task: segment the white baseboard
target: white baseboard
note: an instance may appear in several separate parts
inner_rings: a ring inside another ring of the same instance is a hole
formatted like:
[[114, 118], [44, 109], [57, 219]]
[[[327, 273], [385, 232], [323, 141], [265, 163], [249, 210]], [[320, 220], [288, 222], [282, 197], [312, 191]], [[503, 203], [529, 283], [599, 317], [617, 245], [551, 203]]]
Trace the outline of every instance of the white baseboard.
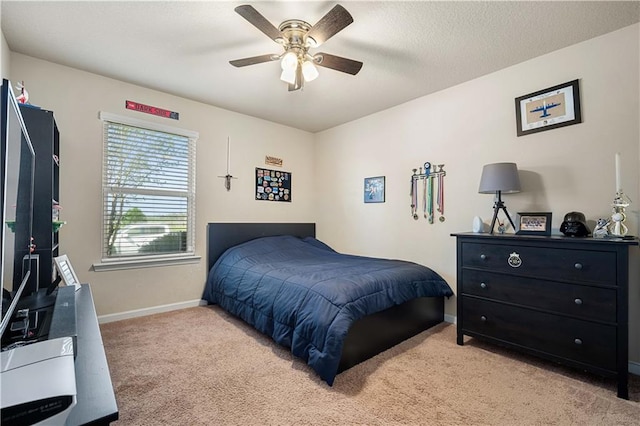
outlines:
[[444, 317], [444, 322], [455, 324], [457, 323], [457, 317], [453, 315], [445, 314]]
[[106, 315], [98, 316], [98, 322], [102, 324], [121, 320], [139, 317], [176, 310], [193, 307], [206, 305], [207, 301], [199, 299], [200, 300], [195, 300], [163, 305], [147, 308]]

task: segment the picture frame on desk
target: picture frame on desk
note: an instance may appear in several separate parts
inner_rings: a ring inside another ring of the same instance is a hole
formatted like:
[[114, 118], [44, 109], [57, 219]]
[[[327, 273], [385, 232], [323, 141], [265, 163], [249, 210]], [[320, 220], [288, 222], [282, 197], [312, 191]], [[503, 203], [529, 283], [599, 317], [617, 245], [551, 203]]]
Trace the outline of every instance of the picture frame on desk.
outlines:
[[67, 255], [61, 255], [54, 258], [55, 265], [58, 272], [60, 276], [64, 282], [66, 286], [75, 286], [77, 291], [80, 287], [80, 282], [69, 260]]
[[547, 236], [551, 235], [551, 226], [552, 212], [518, 212], [518, 229], [516, 233], [518, 235], [538, 235]]

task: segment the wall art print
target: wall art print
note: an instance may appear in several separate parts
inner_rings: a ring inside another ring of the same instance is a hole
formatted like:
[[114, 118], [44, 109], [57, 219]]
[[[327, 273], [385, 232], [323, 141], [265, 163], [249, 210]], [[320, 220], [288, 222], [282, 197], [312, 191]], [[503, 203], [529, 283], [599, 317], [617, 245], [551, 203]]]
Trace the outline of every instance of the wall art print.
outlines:
[[385, 176], [379, 176], [375, 177], [369, 177], [364, 179], [364, 203], [381, 203], [385, 202]]
[[290, 172], [260, 168], [256, 168], [256, 200], [291, 202], [291, 186], [292, 176]]
[[575, 80], [515, 98], [517, 132], [517, 136], [521, 136], [580, 123], [582, 123], [579, 88], [579, 80]]

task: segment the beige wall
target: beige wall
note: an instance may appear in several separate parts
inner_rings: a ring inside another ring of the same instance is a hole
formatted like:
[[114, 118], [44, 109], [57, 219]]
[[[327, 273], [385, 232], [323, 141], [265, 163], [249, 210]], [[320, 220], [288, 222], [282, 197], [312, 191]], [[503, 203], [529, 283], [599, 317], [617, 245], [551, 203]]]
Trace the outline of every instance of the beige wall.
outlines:
[[[91, 283], [99, 316], [109, 314], [200, 299], [206, 275], [206, 223], [212, 221], [315, 221], [311, 190], [314, 173], [313, 156], [313, 135], [309, 133], [77, 70], [13, 53], [11, 59], [11, 77], [24, 80], [29, 90], [31, 103], [54, 112], [60, 132], [61, 180], [60, 185], [61, 219], [69, 223], [60, 229], [61, 252], [68, 255], [81, 281]], [[102, 122], [98, 118], [99, 110], [196, 131], [201, 135], [197, 143], [197, 164], [196, 253], [203, 258], [198, 264], [93, 273], [91, 265], [101, 260], [101, 217]], [[254, 201], [255, 167], [264, 166], [265, 154], [284, 159], [283, 169], [292, 173], [292, 203]], [[180, 121], [165, 119], [124, 109], [126, 99], [179, 112]], [[239, 178], [232, 181], [232, 190], [228, 193], [220, 176], [226, 174], [226, 158], [227, 136], [231, 138], [231, 173]]]
[[[519, 164], [523, 192], [502, 197], [513, 217], [518, 211], [552, 211], [553, 229], [556, 234], [566, 212], [582, 211], [590, 221], [609, 215], [615, 190], [614, 153], [621, 152], [623, 187], [633, 201], [628, 220], [630, 234], [638, 235], [639, 178], [639, 24], [526, 62], [315, 135], [315, 169], [319, 175], [333, 174], [342, 187], [341, 192], [329, 193], [331, 189], [318, 185], [318, 235], [339, 251], [412, 260], [433, 267], [454, 287], [456, 281], [455, 240], [450, 233], [471, 231], [473, 217], [477, 215], [490, 222], [494, 197], [477, 193], [482, 166], [488, 163], [508, 161]], [[519, 96], [575, 79], [580, 79], [583, 123], [520, 137], [516, 136], [514, 99]], [[422, 217], [416, 221], [411, 218], [409, 192], [412, 169], [426, 162], [445, 165], [445, 222], [429, 224]], [[640, 362], [640, 303], [638, 250], [634, 248], [630, 296], [631, 312], [630, 330], [632, 359]], [[363, 204], [363, 177], [385, 175], [387, 181], [386, 202], [382, 204]], [[446, 308], [447, 315], [455, 315], [455, 301], [452, 297]]]
[[[0, 78], [8, 78], [9, 74], [10, 60], [10, 51], [6, 42], [6, 40], [0, 28]], [[1, 16], [1, 1], [0, 3], [0, 18]]]

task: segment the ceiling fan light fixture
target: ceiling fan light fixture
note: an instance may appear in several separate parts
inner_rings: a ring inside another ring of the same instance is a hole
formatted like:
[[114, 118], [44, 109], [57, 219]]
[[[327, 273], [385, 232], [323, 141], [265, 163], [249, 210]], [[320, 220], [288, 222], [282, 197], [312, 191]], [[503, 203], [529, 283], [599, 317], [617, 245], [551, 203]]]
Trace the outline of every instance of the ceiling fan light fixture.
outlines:
[[291, 84], [295, 84], [296, 78], [296, 68], [292, 68], [294, 69], [283, 69], [280, 79], [285, 82]]
[[317, 69], [314, 64], [310, 61], [305, 61], [302, 65], [302, 73], [306, 82], [309, 82], [314, 80], [318, 77], [319, 73]]
[[298, 19], [292, 19], [284, 21], [277, 28], [251, 5], [245, 4], [233, 9], [251, 24], [274, 41], [282, 46], [284, 52], [279, 55], [262, 55], [230, 61], [230, 64], [236, 67], [242, 67], [272, 61], [280, 61], [282, 70], [280, 78], [289, 84], [289, 91], [295, 91], [301, 89], [305, 83], [316, 79], [319, 75], [317, 66], [331, 69], [353, 75], [357, 74], [363, 66], [362, 62], [326, 53], [318, 53], [314, 55], [309, 53], [309, 48], [317, 48], [353, 22], [353, 18], [343, 6], [336, 5], [313, 25]]
[[289, 50], [282, 58], [281, 63], [281, 67], [283, 71], [290, 70], [294, 72], [298, 65], [298, 59], [297, 55], [293, 52]]

